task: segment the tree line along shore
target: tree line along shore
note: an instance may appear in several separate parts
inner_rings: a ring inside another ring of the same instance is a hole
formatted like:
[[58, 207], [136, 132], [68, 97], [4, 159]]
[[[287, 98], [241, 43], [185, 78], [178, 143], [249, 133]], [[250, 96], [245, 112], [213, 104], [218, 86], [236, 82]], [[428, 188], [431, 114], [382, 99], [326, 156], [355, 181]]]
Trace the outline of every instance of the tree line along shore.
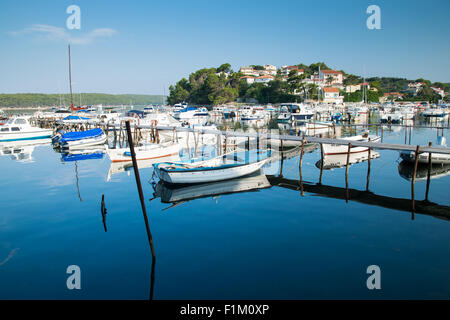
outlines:
[[[76, 105], [130, 105], [137, 105], [160, 104], [166, 102], [166, 96], [160, 95], [148, 95], [126, 94], [112, 95], [114, 94], [90, 93], [73, 93], [73, 103]], [[52, 94], [30, 93], [17, 93], [13, 94], [0, 94], [0, 108], [6, 109], [15, 108], [30, 108], [32, 109], [40, 107], [65, 106], [70, 106], [71, 102], [70, 94]]]

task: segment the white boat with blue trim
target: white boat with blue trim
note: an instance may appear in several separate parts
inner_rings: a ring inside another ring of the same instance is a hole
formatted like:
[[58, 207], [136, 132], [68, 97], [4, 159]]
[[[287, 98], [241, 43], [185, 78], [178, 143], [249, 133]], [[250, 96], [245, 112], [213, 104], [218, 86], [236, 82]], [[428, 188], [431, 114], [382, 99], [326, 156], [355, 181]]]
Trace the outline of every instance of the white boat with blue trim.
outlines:
[[29, 121], [29, 117], [21, 116], [19, 117], [14, 117], [9, 119], [5, 124], [0, 126], [0, 142], [41, 139], [48, 138], [52, 137], [53, 129], [44, 129], [37, 127], [31, 125]]
[[153, 164], [155, 172], [160, 179], [167, 183], [176, 184], [189, 184], [210, 182], [226, 180], [245, 176], [255, 172], [260, 169], [263, 165], [267, 163], [271, 156], [272, 150], [254, 150], [245, 152], [231, 153], [213, 158], [208, 160], [197, 162], [166, 162]]
[[83, 149], [90, 146], [102, 145], [106, 142], [107, 138], [106, 134], [99, 128], [83, 131], [69, 132], [62, 134], [59, 138], [55, 135], [52, 139], [53, 144], [60, 147], [64, 149]]

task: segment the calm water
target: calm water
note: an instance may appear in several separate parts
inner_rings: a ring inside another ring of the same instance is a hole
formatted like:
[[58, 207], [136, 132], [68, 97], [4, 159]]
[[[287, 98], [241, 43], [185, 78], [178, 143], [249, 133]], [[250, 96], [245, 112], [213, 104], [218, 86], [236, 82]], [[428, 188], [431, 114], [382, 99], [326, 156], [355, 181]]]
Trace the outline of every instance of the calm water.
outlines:
[[[345, 200], [345, 168], [322, 171], [322, 191], [301, 193], [295, 186], [299, 177], [298, 154], [282, 163], [283, 186], [271, 186], [281, 169], [279, 161], [272, 163], [263, 169], [269, 178], [261, 175], [254, 177], [263, 188], [255, 192], [246, 192], [199, 198], [172, 205], [171, 200], [226, 191], [229, 185], [210, 186], [203, 190], [164, 190], [164, 198], [154, 198], [154, 186], [150, 181], [153, 169], [149, 167], [140, 170], [156, 255], [154, 290], [154, 299], [293, 299], [316, 298], [450, 298], [450, 221], [423, 214], [416, 213], [413, 221], [411, 212], [364, 204], [356, 199]], [[109, 173], [111, 164], [107, 154], [99, 159], [66, 162], [47, 144], [32, 147], [32, 161], [21, 160], [8, 155], [0, 156], [1, 189], [0, 240], [0, 299], [148, 299], [150, 293], [151, 255], [133, 171], [116, 169], [117, 173]], [[399, 175], [399, 154], [392, 151], [379, 151], [380, 157], [371, 161], [370, 191], [377, 195], [402, 199], [411, 199], [411, 182]], [[450, 175], [431, 180], [429, 200], [442, 206], [450, 206]], [[318, 182], [320, 170], [315, 166], [321, 152], [317, 149], [304, 155], [302, 175], [306, 185], [313, 186]], [[367, 162], [352, 164], [349, 170], [349, 189], [366, 190]], [[368, 290], [366, 285], [368, 265], [378, 265], [381, 269], [381, 290]], [[77, 264], [81, 269], [81, 290], [68, 290], [66, 267]], [[436, 139], [436, 130], [415, 128], [412, 137], [412, 144], [425, 144]], [[404, 131], [384, 131], [384, 142], [404, 143]], [[416, 200], [423, 200], [426, 181], [416, 181]], [[100, 208], [102, 193], [105, 197], [107, 212], [105, 233]], [[239, 185], [252, 184], [252, 176]], [[387, 197], [382, 203], [389, 205]]]

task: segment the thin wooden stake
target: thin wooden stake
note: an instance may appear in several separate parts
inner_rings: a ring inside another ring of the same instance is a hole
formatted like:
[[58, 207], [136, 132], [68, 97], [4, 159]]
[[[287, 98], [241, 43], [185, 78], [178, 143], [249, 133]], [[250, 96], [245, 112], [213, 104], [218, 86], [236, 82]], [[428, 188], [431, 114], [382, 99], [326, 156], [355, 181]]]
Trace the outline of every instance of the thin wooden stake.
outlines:
[[145, 202], [141, 183], [140, 178], [138, 166], [132, 138], [132, 134], [129, 121], [125, 121], [128, 138], [128, 142], [132, 159], [136, 182], [138, 190], [140, 200], [143, 214], [145, 222], [148, 239], [150, 245], [152, 257], [154, 260], [155, 256], [154, 247], [152, 237], [149, 226], [145, 204]]
[[[367, 178], [366, 187], [366, 191], [369, 191], [369, 182], [371, 166], [371, 149], [369, 146], [368, 151], [368, 165]], [[369, 137], [368, 141], [369, 143], [371, 139]]]
[[415, 181], [417, 172], [418, 165], [419, 155], [420, 146], [418, 145], [416, 148], [415, 155], [415, 159], [414, 170], [411, 184], [411, 188], [412, 206], [412, 220], [414, 220], [415, 205], [414, 192]]
[[320, 169], [319, 184], [322, 184], [322, 178], [323, 168], [324, 158], [323, 145], [324, 144], [320, 143], [321, 159]]
[[346, 202], [348, 202], [349, 198], [348, 181], [348, 176], [349, 166], [350, 156], [352, 144], [350, 143], [349, 142], [348, 147], [346, 163], [345, 179], [346, 185]]
[[[428, 197], [430, 184], [431, 171], [432, 167], [432, 155], [433, 154], [429, 153], [428, 166], [427, 177], [426, 188], [425, 201], [428, 201]], [[433, 146], [432, 145], [432, 142], [429, 142], [429, 147]]]

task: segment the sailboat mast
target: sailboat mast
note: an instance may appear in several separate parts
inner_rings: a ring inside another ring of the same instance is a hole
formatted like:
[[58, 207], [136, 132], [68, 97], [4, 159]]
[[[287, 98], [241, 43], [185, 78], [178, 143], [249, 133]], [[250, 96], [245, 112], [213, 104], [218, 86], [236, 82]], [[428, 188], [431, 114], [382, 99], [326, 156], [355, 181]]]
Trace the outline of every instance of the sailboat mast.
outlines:
[[71, 58], [70, 47], [70, 43], [68, 46], [69, 68], [69, 76], [70, 92], [71, 106], [71, 110], [72, 112], [74, 108], [73, 99], [72, 90], [71, 73]]

